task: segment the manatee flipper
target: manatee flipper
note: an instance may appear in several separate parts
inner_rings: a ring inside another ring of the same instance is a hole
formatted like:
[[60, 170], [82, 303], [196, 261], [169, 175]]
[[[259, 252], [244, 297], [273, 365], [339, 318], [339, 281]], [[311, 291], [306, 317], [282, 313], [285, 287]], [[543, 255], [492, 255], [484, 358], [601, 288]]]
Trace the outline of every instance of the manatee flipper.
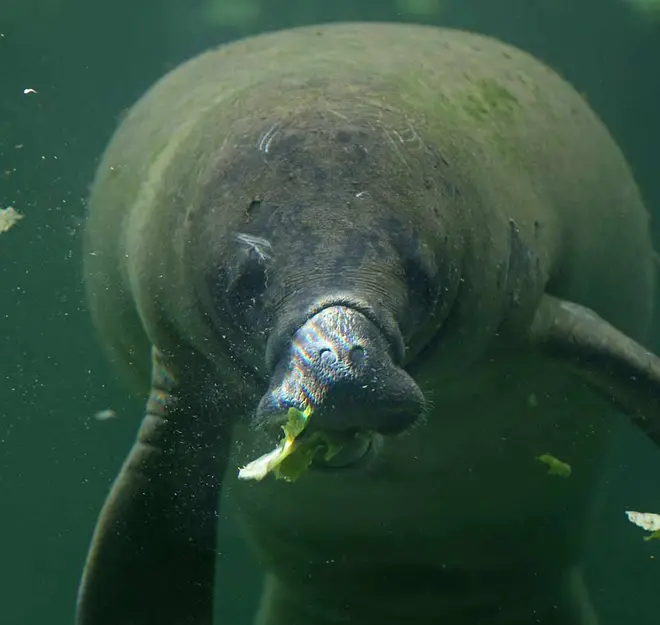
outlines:
[[170, 375], [158, 353], [154, 350], [151, 391], [145, 416], [135, 444], [127, 457], [104, 506], [95, 531], [79, 591], [76, 625], [208, 625], [212, 623], [213, 578], [215, 565], [217, 509], [222, 478], [227, 462], [231, 425], [222, 422], [214, 412], [207, 394], [195, 384], [195, 395], [183, 394], [185, 387]]
[[531, 343], [552, 358], [560, 360], [570, 367], [593, 387], [621, 408], [656, 444], [660, 447], [660, 359], [641, 345], [624, 334], [588, 308], [546, 294], [542, 298], [529, 331], [528, 337]]

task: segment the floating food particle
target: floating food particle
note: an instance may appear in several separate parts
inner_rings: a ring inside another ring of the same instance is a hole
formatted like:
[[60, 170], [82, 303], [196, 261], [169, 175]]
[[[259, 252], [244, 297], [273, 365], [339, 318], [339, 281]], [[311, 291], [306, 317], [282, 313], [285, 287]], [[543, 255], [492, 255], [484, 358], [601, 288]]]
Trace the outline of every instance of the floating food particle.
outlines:
[[537, 460], [545, 464], [549, 467], [548, 474], [565, 478], [570, 477], [572, 470], [570, 465], [558, 459], [550, 454], [547, 453], [537, 456]]
[[652, 533], [644, 537], [644, 541], [648, 541], [654, 539], [660, 539], [660, 514], [652, 513], [644, 513], [633, 511], [626, 511], [626, 514], [630, 522]]
[[4, 209], [0, 208], [0, 233], [5, 232], [9, 230], [19, 221], [24, 218], [24, 215], [15, 210], [12, 206], [10, 206]]

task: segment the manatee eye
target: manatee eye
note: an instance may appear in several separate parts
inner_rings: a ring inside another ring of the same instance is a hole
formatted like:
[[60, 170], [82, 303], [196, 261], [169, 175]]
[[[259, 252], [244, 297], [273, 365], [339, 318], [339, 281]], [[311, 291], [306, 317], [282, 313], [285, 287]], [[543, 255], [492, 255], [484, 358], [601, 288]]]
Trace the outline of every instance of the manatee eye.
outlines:
[[435, 272], [420, 259], [408, 259], [404, 264], [405, 277], [408, 290], [409, 301], [414, 304], [410, 309], [418, 312], [409, 319], [414, 324], [418, 321], [420, 317], [424, 317], [434, 314], [439, 298], [439, 286], [435, 277]]
[[239, 234], [237, 238], [239, 245], [237, 252], [236, 263], [227, 275], [226, 292], [220, 305], [224, 306], [240, 329], [247, 333], [252, 334], [264, 331], [269, 327], [269, 322], [264, 305], [264, 297], [268, 282], [268, 263], [270, 259], [270, 244], [263, 239], [249, 235]]
[[259, 260], [251, 258], [242, 264], [234, 280], [229, 283], [225, 298], [225, 305], [228, 311], [240, 329], [247, 333], [259, 332], [265, 324], [265, 317], [263, 303], [263, 298], [267, 284], [267, 273], [265, 265]]

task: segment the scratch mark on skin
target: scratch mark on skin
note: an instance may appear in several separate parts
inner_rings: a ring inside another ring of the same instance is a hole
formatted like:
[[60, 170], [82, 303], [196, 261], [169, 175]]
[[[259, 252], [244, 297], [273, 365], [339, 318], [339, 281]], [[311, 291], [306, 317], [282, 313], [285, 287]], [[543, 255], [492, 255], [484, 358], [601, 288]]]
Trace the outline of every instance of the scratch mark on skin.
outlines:
[[391, 131], [396, 137], [399, 141], [400, 143], [404, 143], [404, 140], [401, 135], [397, 130], [393, 129], [391, 129]]
[[271, 258], [272, 247], [270, 242], [264, 238], [251, 235], [244, 233], [239, 233], [235, 236], [237, 240], [245, 245], [256, 254], [260, 261], [263, 262]]
[[281, 124], [282, 123], [278, 121], [273, 124], [260, 138], [257, 146], [259, 151], [267, 154], [269, 150], [270, 145], [275, 136], [278, 134]]
[[431, 92], [432, 91], [430, 87], [424, 82], [420, 79], [417, 80], [417, 81], [423, 88], [429, 92]]
[[349, 119], [348, 117], [332, 109], [328, 108], [327, 111], [332, 114], [346, 121], [350, 120]]
[[[408, 171], [412, 171], [404, 155], [397, 144], [393, 139], [387, 129], [382, 125], [381, 128], [387, 139], [393, 148], [396, 154], [408, 170]], [[402, 144], [401, 136], [396, 133], [399, 140]]]
[[402, 141], [409, 144], [415, 144], [416, 149], [421, 149], [423, 145], [422, 139], [414, 127], [410, 122], [407, 122], [407, 128], [402, 131], [399, 135]]

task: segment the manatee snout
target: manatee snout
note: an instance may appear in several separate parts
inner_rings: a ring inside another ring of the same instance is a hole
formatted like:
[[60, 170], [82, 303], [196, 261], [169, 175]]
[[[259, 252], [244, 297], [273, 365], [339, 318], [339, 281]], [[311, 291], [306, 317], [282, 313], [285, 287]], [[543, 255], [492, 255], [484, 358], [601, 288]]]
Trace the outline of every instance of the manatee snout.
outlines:
[[322, 310], [310, 318], [296, 331], [275, 368], [269, 389], [260, 402], [257, 412], [258, 421], [267, 422], [275, 417], [281, 418], [291, 406], [303, 410], [308, 406], [313, 409], [315, 428], [331, 431], [371, 431], [383, 434], [395, 434], [404, 430], [416, 421], [424, 409], [424, 396], [416, 383], [405, 371], [393, 362], [391, 345], [378, 327], [362, 313], [344, 306], [332, 306]]

